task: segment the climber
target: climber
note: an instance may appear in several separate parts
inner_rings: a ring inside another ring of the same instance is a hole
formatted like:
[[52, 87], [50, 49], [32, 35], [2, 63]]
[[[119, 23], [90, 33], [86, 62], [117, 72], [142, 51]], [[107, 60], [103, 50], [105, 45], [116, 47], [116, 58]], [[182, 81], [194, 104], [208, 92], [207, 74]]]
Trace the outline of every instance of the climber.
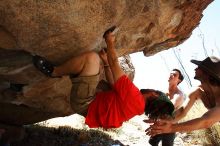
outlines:
[[[50, 77], [58, 77], [66, 75], [70, 76], [72, 83], [72, 89], [70, 98], [71, 106], [75, 113], [85, 116], [85, 122], [89, 127], [93, 127], [114, 128], [121, 126], [123, 122], [128, 120], [133, 117], [144, 113], [145, 101], [143, 96], [140, 92], [138, 88], [132, 83], [124, 72], [120, 67], [115, 49], [115, 37], [113, 33], [114, 27], [105, 32], [103, 36], [107, 45], [106, 53], [103, 49], [98, 54], [92, 51], [88, 52], [76, 57], [71, 58], [71, 59], [59, 66], [55, 66], [44, 58], [39, 56], [33, 56], [33, 63], [37, 69], [46, 75]], [[103, 63], [106, 77], [109, 84], [111, 84], [112, 89], [109, 91], [104, 91], [95, 93], [97, 85], [99, 81], [100, 71], [100, 57]]]

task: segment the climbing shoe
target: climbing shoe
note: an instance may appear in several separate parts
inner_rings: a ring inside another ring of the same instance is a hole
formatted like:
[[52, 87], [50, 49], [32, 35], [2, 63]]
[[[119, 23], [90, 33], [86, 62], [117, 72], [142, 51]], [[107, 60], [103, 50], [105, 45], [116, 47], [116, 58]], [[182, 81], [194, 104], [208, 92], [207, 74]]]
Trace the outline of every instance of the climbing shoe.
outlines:
[[35, 67], [40, 71], [47, 76], [52, 77], [52, 73], [54, 69], [54, 65], [50, 62], [44, 58], [40, 56], [36, 55], [34, 57], [33, 55], [33, 60], [32, 60]]

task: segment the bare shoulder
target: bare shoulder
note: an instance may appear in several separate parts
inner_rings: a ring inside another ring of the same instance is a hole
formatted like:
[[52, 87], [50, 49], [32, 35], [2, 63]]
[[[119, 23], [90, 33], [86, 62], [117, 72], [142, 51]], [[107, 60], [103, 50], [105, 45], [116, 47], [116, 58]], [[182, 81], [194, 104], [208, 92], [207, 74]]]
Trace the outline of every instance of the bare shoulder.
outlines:
[[199, 87], [193, 87], [189, 92], [188, 97], [192, 99], [192, 98], [197, 99], [201, 98], [202, 94], [204, 91], [201, 86], [197, 86]]

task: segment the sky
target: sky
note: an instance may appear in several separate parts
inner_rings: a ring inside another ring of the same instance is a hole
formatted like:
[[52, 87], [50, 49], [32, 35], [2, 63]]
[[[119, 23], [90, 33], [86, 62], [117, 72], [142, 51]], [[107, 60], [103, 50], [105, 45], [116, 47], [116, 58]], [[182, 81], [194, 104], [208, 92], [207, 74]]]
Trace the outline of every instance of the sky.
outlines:
[[[220, 57], [220, 28], [219, 30], [220, 24], [220, 0], [214, 0], [203, 12], [203, 16], [198, 27], [194, 29], [190, 38], [180, 45], [176, 47], [161, 52], [149, 57], [145, 57], [142, 52], [135, 53], [130, 55], [133, 64], [135, 68], [135, 75], [134, 82], [136, 86], [140, 89], [145, 88], [149, 88], [161, 90], [167, 92], [169, 73], [174, 68], [182, 69], [175, 56], [174, 51], [178, 55], [186, 71], [184, 74], [185, 78], [183, 82], [179, 86], [184, 92], [188, 92], [191, 88], [197, 86], [200, 82], [194, 79], [195, 72], [194, 70], [197, 66], [191, 63], [190, 60], [193, 59], [202, 60], [206, 58], [206, 54], [209, 56], [215, 56]], [[190, 82], [186, 80], [188, 76], [190, 78]], [[206, 51], [203, 51], [205, 47]]]

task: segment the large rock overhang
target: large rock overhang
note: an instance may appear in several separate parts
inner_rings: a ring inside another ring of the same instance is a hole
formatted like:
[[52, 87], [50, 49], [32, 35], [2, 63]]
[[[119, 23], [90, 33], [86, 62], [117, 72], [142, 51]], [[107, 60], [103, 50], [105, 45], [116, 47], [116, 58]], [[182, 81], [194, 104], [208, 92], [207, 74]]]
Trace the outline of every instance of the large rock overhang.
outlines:
[[183, 42], [191, 35], [192, 31], [199, 23], [202, 17], [202, 12], [213, 0], [142, 0], [138, 1], [120, 0], [101, 0], [88, 1], [58, 0], [51, 1], [51, 0], [42, 1], [32, 0], [5, 0], [0, 2], [0, 36], [1, 34], [0, 48], [22, 50], [32, 53], [44, 56], [55, 62], [61, 62], [72, 56], [78, 55], [83, 52], [94, 50], [99, 51], [104, 45], [102, 35], [105, 30], [114, 25], [118, 26], [117, 39], [117, 47], [119, 56], [141, 51], [144, 51], [145, 55], [150, 55], [177, 45]]
[[[69, 97], [71, 88], [71, 83], [68, 77], [53, 79], [47, 78], [33, 67], [31, 54], [36, 54], [45, 57], [54, 63], [59, 64], [72, 57], [91, 50], [98, 51], [105, 47], [105, 44], [102, 36], [105, 31], [112, 26], [117, 26], [116, 41], [117, 52], [119, 56], [124, 56], [136, 52], [144, 51], [145, 56], [149, 56], [166, 49], [179, 45], [189, 38], [194, 28], [199, 25], [203, 11], [213, 0], [141, 0], [137, 1], [127, 0], [86, 0], [82, 1], [66, 0], [4, 0], [0, 2], [0, 52], [0, 104], [0, 122], [15, 124], [28, 124], [44, 120], [49, 118], [68, 115], [73, 113], [70, 105], [70, 101]], [[13, 97], [5, 97], [3, 93], [10, 83], [21, 84], [25, 84], [21, 96]], [[123, 69], [127, 70], [129, 77], [133, 78], [134, 67], [132, 65], [128, 56], [121, 60]]]

